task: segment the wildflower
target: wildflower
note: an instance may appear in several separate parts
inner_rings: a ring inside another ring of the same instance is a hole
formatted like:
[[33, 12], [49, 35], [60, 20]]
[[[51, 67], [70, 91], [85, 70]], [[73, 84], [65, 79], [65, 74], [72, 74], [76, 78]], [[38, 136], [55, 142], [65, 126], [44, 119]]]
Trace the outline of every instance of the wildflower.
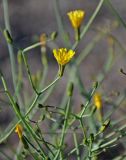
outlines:
[[22, 140], [23, 133], [23, 129], [21, 125], [19, 124], [17, 124], [16, 127], [15, 131], [18, 135], [19, 139]]
[[75, 53], [73, 50], [68, 50], [65, 48], [61, 48], [57, 50], [55, 49], [53, 49], [53, 52], [54, 56], [56, 59], [58, 63], [58, 64], [62, 65], [62, 66], [66, 64], [71, 60]]
[[84, 17], [85, 13], [83, 10], [77, 10], [69, 12], [67, 14], [73, 27], [75, 31], [75, 40], [78, 41], [80, 40], [80, 27]]
[[101, 94], [99, 93], [95, 93], [94, 98], [94, 103], [97, 108], [97, 109], [101, 109], [102, 105], [102, 101]]
[[76, 11], [71, 11], [67, 13], [67, 14], [74, 29], [75, 29], [79, 28], [83, 20], [85, 13], [83, 10], [74, 10]]
[[57, 49], [53, 49], [53, 52], [54, 56], [56, 59], [59, 65], [59, 76], [62, 76], [64, 71], [65, 65], [71, 60], [75, 53], [73, 50], [68, 50], [65, 48], [61, 48], [59, 49], [55, 50]]

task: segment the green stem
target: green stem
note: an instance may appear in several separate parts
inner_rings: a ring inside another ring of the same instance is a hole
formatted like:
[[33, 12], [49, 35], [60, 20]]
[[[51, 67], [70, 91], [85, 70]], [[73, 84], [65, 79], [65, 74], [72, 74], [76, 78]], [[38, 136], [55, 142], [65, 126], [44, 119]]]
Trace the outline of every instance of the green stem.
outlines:
[[83, 118], [79, 119], [82, 130], [84, 136], [84, 140], [88, 139], [87, 138], [86, 133], [86, 129], [84, 125], [83, 124], [82, 119]]
[[77, 140], [77, 137], [75, 132], [74, 130], [73, 135], [74, 141], [76, 150], [77, 158], [77, 160], [80, 160], [80, 155], [79, 148]]
[[79, 115], [79, 116], [81, 119], [86, 110], [88, 106], [89, 105], [92, 98], [97, 88], [97, 84], [96, 87], [95, 85], [90, 94], [90, 96], [88, 100], [82, 110]]
[[[43, 43], [39, 42], [37, 43], [36, 43], [22, 50], [24, 51], [20, 52], [22, 53], [22, 58], [23, 56], [24, 61], [27, 71], [27, 72], [29, 79], [30, 82], [32, 87], [36, 94], [39, 94], [37, 90], [34, 85], [31, 74], [30, 69], [28, 64], [27, 59], [25, 55], [25, 53], [29, 51], [30, 50], [42, 45], [42, 44]], [[47, 42], [51, 41], [51, 39], [48, 39]], [[46, 75], [45, 74], [45, 76], [46, 76]]]
[[76, 60], [75, 61], [75, 62], [78, 67], [87, 57], [91, 52], [96, 45], [105, 35], [105, 33], [101, 33], [103, 34], [99, 34], [95, 36], [92, 40], [93, 41], [89, 43], [84, 49], [84, 51], [83, 49], [80, 55], [79, 54]]
[[[30, 45], [32, 46], [26, 47], [24, 50], [23, 48], [23, 53], [28, 52], [30, 50], [42, 45], [42, 42], [37, 42], [37, 43]], [[52, 41], [52, 39], [47, 39], [46, 42], [48, 42]]]
[[[11, 44], [7, 43], [9, 52], [11, 67], [12, 76], [13, 82], [14, 90], [16, 90], [16, 72], [15, 61], [14, 52], [13, 48]], [[9, 20], [8, 5], [8, 0], [3, 0], [4, 17], [5, 25], [6, 28], [9, 32], [11, 35], [11, 30]]]
[[[78, 67], [82, 61], [84, 61], [91, 52], [91, 51], [97, 43], [97, 42], [101, 40], [101, 38], [104, 38], [102, 37], [106, 35], [102, 33], [103, 34], [100, 34], [95, 37], [94, 36], [93, 42], [92, 42], [88, 45], [85, 47], [84, 52], [83, 50], [81, 55], [80, 53], [80, 55], [75, 62], [76, 63], [76, 67], [72, 67], [74, 66], [70, 67], [69, 65], [68, 72], [69, 73], [70, 71], [69, 80], [67, 84], [67, 87], [71, 81], [71, 79], [75, 79], [76, 74], [78, 73], [77, 69], [77, 65]], [[60, 102], [60, 107], [62, 107], [66, 106], [67, 99], [66, 95], [66, 91], [63, 97], [61, 104]], [[53, 130], [56, 129], [57, 126], [56, 122], [53, 127]], [[78, 78], [78, 75], [77, 76]]]
[[80, 39], [80, 28], [76, 28], [75, 31], [75, 40], [78, 42]]
[[26, 67], [29, 79], [30, 82], [32, 87], [36, 94], [38, 94], [38, 92], [33, 83], [33, 81], [31, 75], [30, 69], [28, 63], [26, 56], [25, 57], [24, 52], [22, 52], [22, 56]]
[[64, 25], [60, 14], [59, 11], [59, 6], [58, 5], [59, 1], [58, 0], [54, 0], [54, 6], [55, 14], [58, 26], [59, 34], [61, 35], [61, 39], [62, 38], [65, 45], [65, 46], [70, 47], [71, 44], [70, 43], [68, 35], [65, 33]]
[[[39, 150], [29, 141], [27, 137], [24, 137], [28, 144], [38, 153], [39, 153]], [[30, 151], [30, 148], [27, 149]]]
[[58, 76], [52, 83], [43, 89], [39, 92], [39, 95], [43, 94], [47, 89], [48, 91], [48, 87], [49, 88], [57, 82], [61, 77]]
[[[26, 113], [25, 116], [25, 118], [28, 114], [29, 116], [29, 114], [33, 109], [41, 95], [47, 90], [55, 84], [60, 78], [61, 77], [57, 77], [53, 82], [46, 87], [38, 94], [36, 94], [36, 96], [33, 101]], [[46, 97], [46, 98], [44, 99], [45, 101], [48, 96], [47, 94]], [[44, 102], [44, 101], [43, 100], [43, 102]]]
[[[73, 148], [67, 155], [69, 156], [75, 152], [76, 150], [76, 148]], [[83, 146], [83, 143], [80, 143], [78, 146], [78, 148]]]
[[43, 88], [43, 86], [44, 86], [47, 75], [48, 71], [48, 65], [46, 65], [45, 67], [44, 65], [43, 76], [42, 74], [42, 79], [40, 83], [41, 83], [41, 88]]
[[[48, 85], [44, 90], [43, 88], [43, 92], [41, 94], [37, 95], [37, 93], [32, 103], [29, 107], [29, 108], [26, 113], [24, 117], [24, 118], [28, 116], [31, 111], [32, 111], [36, 104], [41, 95], [43, 93], [48, 89], [50, 88], [48, 87], [51, 87], [48, 94], [46, 94], [43, 100], [43, 104], [45, 100], [46, 102], [46, 100], [51, 92], [53, 88], [52, 88], [55, 83], [61, 78], [59, 77], [60, 78], [55, 78], [58, 80], [54, 80], [51, 84], [53, 85]], [[0, 143], [1, 143], [6, 139], [8, 138], [6, 137], [10, 137], [9, 136], [14, 130], [17, 124], [21, 122], [21, 120], [19, 120], [7, 133], [1, 140], [0, 138]]]
[[66, 109], [65, 118], [63, 127], [61, 137], [60, 145], [55, 157], [54, 156], [54, 160], [56, 160], [58, 157], [61, 151], [61, 148], [63, 144], [66, 131], [68, 119], [70, 107], [71, 97], [69, 97], [69, 98]]
[[113, 145], [113, 143], [117, 141], [123, 137], [126, 136], [126, 132], [124, 131], [123, 133], [112, 139], [105, 143], [100, 145], [98, 148], [94, 149], [92, 149], [92, 152], [94, 152], [101, 149], [105, 148], [111, 145]]
[[[7, 154], [0, 150], [0, 154], [4, 156], [4, 158], [5, 156], [7, 160], [12, 160]], [[1, 156], [1, 158], [2, 158], [2, 157]]]
[[[47, 143], [46, 142], [42, 136], [41, 135], [41, 139], [36, 135], [36, 137], [38, 141], [42, 141], [43, 143], [53, 156], [56, 156], [54, 154]], [[28, 123], [26, 123], [30, 126], [29, 127], [34, 134], [36, 134], [33, 129]], [[27, 139], [26, 136], [25, 138]]]
[[38, 159], [32, 152], [28, 147], [28, 150], [30, 154], [34, 159], [34, 160], [38, 160]]
[[113, 6], [110, 0], [107, 0], [105, 1], [108, 6], [110, 9], [110, 10], [116, 17], [119, 21], [120, 22], [122, 23], [125, 28], [126, 28], [126, 23], [116, 10]]
[[34, 138], [39, 147], [41, 151], [41, 153], [40, 153], [42, 157], [46, 157], [46, 156], [39, 142], [38, 141], [36, 136], [27, 123], [19, 110], [16, 105], [16, 104], [13, 99], [11, 95], [8, 90], [5, 80], [1, 74], [1, 77], [2, 81], [5, 91], [6, 92], [9, 99], [15, 112], [17, 116], [20, 120], [21, 121], [22, 121], [25, 126], [33, 138], [33, 140]]

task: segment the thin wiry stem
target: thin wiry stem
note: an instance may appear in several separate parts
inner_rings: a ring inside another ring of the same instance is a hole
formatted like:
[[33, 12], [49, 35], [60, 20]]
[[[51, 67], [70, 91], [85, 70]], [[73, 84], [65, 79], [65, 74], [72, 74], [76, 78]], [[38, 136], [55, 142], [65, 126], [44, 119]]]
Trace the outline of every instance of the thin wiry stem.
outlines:
[[54, 160], [58, 160], [56, 159], [58, 158], [61, 151], [61, 148], [63, 144], [66, 132], [66, 131], [68, 120], [69, 111], [70, 107], [71, 97], [69, 97], [69, 98], [66, 109], [65, 118], [64, 122], [61, 136], [60, 145], [55, 157], [54, 156]]
[[[11, 44], [7, 43], [9, 52], [11, 67], [12, 76], [13, 82], [14, 90], [16, 90], [16, 73], [15, 60], [13, 46]], [[11, 35], [11, 29], [9, 20], [8, 5], [8, 0], [3, 0], [3, 4], [4, 14], [5, 27], [9, 32]]]

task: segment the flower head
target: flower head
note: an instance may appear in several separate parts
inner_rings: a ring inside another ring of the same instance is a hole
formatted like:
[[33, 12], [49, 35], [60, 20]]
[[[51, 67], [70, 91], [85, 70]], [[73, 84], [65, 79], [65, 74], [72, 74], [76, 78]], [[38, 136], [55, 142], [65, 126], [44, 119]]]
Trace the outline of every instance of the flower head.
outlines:
[[102, 101], [101, 94], [99, 93], [95, 93], [94, 98], [94, 103], [97, 108], [97, 109], [101, 109], [102, 105]]
[[19, 139], [22, 139], [23, 131], [23, 129], [21, 125], [19, 124], [17, 124], [15, 130], [15, 131], [18, 135]]
[[65, 48], [61, 48], [59, 49], [55, 50], [57, 49], [53, 49], [53, 52], [54, 56], [56, 59], [59, 65], [60, 64], [62, 66], [63, 66], [69, 62], [71, 60], [75, 53], [73, 50], [68, 50]]
[[68, 16], [74, 29], [75, 29], [79, 28], [81, 24], [85, 14], [86, 13], [82, 10], [74, 10], [76, 11], [71, 11], [67, 13]]

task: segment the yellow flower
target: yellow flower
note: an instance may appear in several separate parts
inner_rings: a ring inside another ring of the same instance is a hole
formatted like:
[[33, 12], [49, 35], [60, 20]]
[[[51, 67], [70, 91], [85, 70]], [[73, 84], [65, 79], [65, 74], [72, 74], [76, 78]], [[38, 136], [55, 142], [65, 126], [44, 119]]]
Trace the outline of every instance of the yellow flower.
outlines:
[[94, 98], [94, 105], [98, 108], [96, 109], [101, 109], [102, 107], [102, 101], [101, 94], [99, 93], [95, 93]]
[[21, 125], [19, 124], [17, 124], [15, 130], [16, 134], [17, 133], [20, 140], [22, 139], [23, 131], [23, 129]]
[[62, 66], [63, 66], [69, 62], [71, 60], [75, 53], [73, 50], [68, 50], [65, 48], [61, 48], [59, 49], [55, 50], [57, 49], [53, 49], [53, 52], [54, 56], [56, 59], [59, 65], [60, 64]]
[[76, 10], [74, 11], [68, 12], [67, 14], [74, 29], [78, 29], [80, 26], [83, 20], [85, 13], [83, 10]]

